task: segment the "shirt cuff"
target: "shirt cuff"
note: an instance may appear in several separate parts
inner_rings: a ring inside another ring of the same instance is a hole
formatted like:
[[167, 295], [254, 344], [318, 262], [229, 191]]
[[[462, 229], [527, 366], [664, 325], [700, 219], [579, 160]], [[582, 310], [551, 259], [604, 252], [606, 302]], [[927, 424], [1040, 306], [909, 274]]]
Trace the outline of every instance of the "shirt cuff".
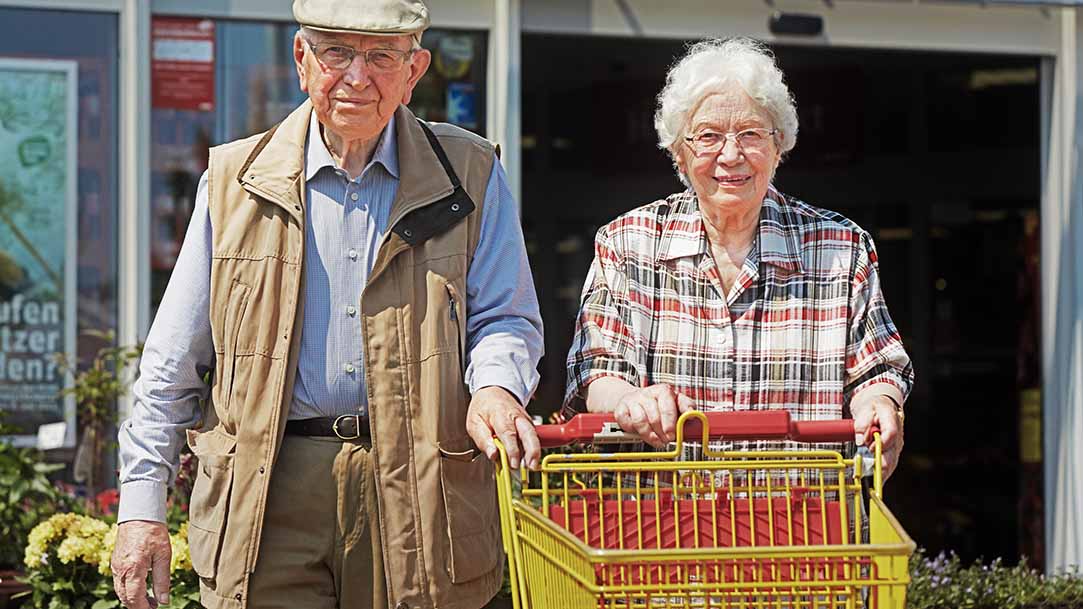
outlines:
[[143, 480], [138, 480], [121, 484], [117, 519], [118, 523], [134, 520], [141, 520], [166, 523], [166, 506], [167, 486], [158, 482]]
[[528, 383], [518, 375], [508, 371], [504, 366], [484, 366], [486, 367], [475, 368], [470, 376], [469, 387], [471, 393], [488, 386], [498, 386], [508, 391], [524, 406], [528, 403], [533, 392]]

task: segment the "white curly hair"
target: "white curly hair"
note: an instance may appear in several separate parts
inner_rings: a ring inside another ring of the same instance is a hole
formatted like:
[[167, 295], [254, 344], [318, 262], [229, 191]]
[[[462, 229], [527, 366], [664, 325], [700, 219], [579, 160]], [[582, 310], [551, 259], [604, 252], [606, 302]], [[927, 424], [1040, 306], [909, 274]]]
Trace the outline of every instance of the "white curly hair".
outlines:
[[[665, 85], [658, 96], [654, 121], [659, 140], [658, 146], [668, 151], [676, 166], [678, 148], [684, 136], [690, 116], [707, 95], [726, 91], [735, 85], [741, 88], [768, 116], [779, 133], [776, 140], [783, 155], [795, 147], [798, 129], [798, 118], [794, 99], [775, 60], [774, 54], [762, 43], [748, 38], [738, 38], [704, 40], [690, 46], [687, 52], [668, 72]], [[678, 175], [685, 180], [678, 167]]]

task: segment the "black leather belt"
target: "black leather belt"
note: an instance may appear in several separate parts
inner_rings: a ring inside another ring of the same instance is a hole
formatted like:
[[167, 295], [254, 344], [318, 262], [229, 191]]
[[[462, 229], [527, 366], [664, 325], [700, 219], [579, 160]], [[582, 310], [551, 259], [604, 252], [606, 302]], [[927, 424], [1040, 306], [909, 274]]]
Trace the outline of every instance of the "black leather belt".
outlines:
[[295, 420], [288, 420], [284, 433], [292, 435], [328, 437], [337, 437], [343, 440], [366, 439], [370, 438], [369, 424], [367, 416], [361, 415], [343, 415], [336, 417], [325, 417]]

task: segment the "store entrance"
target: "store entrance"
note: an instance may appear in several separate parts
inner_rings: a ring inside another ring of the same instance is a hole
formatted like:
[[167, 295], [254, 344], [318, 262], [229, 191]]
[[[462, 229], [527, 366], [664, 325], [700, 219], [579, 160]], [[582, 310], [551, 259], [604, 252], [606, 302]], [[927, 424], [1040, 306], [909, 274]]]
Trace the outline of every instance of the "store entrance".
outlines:
[[[794, 47], [775, 49], [797, 103], [801, 123], [797, 147], [777, 172], [776, 185], [787, 194], [846, 215], [872, 233], [878, 246], [885, 297], [914, 362], [918, 382], [909, 402], [904, 460], [886, 490], [889, 504], [918, 543], [932, 552], [954, 550], [965, 559], [1003, 557], [1010, 563], [1023, 554], [1041, 559], [1041, 436], [1022, 432], [1021, 413], [1037, 404], [1038, 358], [1039, 59], [1035, 57]], [[667, 156], [656, 147], [652, 110], [669, 64], [684, 51], [684, 41], [523, 35], [523, 219], [547, 331], [543, 380], [533, 407], [542, 415], [560, 404], [565, 382], [564, 363], [596, 229], [618, 214], [681, 189]]]

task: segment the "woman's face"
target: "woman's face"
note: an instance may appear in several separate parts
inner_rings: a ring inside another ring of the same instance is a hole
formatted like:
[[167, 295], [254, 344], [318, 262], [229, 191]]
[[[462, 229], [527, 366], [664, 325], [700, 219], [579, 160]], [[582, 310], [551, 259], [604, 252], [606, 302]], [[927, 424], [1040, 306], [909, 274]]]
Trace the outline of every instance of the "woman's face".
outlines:
[[[739, 213], [761, 204], [780, 159], [779, 135], [766, 135], [761, 142], [738, 144], [734, 137], [725, 138], [725, 134], [735, 134], [750, 129], [764, 129], [771, 130], [775, 128], [766, 114], [741, 89], [711, 94], [704, 98], [691, 116], [685, 136], [698, 140], [693, 142], [682, 139], [677, 157], [678, 167], [688, 178], [702, 205], [713, 207], [723, 213], [730, 212]], [[703, 143], [718, 139], [724, 137], [721, 150], [702, 152]]]

